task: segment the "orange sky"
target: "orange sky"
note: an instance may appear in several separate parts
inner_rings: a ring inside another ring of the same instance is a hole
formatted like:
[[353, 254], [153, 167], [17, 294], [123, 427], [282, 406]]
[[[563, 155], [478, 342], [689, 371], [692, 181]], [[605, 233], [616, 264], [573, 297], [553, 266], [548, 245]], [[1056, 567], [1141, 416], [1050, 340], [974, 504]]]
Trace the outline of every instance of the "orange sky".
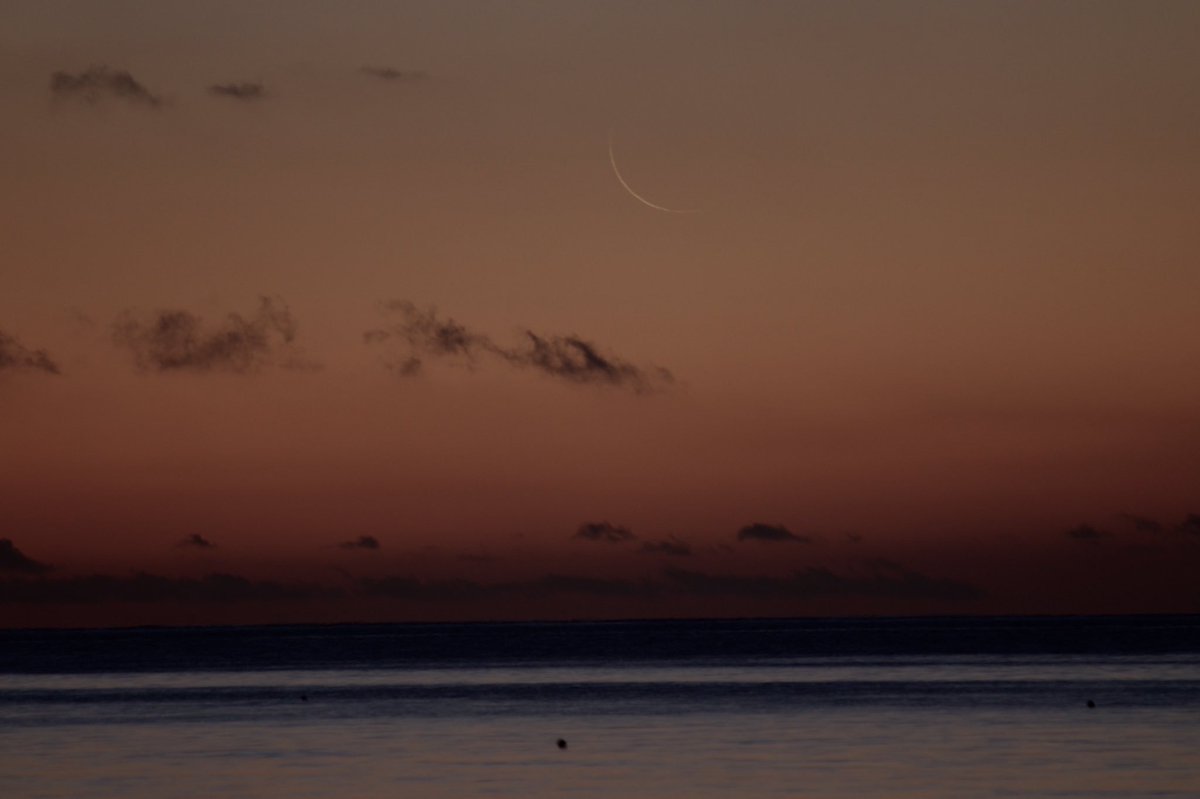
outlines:
[[[557, 3], [108, 2], [0, 5], [0, 508], [0, 625], [842, 613], [1200, 611], [1200, 382], [1198, 139], [1200, 132], [1200, 8], [1193, 3]], [[624, 191], [609, 162], [609, 136], [624, 179], [647, 200], [694, 214], [658, 212]], [[629, 534], [578, 535], [600, 521]], [[339, 547], [368, 535], [379, 547]]]

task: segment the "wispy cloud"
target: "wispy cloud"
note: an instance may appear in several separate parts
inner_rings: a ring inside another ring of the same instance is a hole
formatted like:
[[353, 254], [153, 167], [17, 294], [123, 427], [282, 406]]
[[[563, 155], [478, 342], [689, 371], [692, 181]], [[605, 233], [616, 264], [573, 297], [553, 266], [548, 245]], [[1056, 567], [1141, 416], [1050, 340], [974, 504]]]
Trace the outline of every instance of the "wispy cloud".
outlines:
[[543, 337], [531, 331], [525, 331], [529, 346], [506, 351], [502, 355], [513, 364], [530, 367], [552, 377], [581, 384], [596, 384], [628, 387], [639, 393], [648, 393], [659, 387], [673, 382], [673, 376], [668, 370], [660, 368], [645, 369], [620, 359], [603, 355], [594, 344], [575, 335]]
[[737, 541], [755, 541], [773, 543], [808, 543], [810, 538], [792, 533], [788, 528], [781, 525], [773, 525], [757, 522], [742, 527], [737, 534]]
[[108, 97], [124, 99], [132, 103], [152, 108], [160, 108], [165, 102], [159, 95], [154, 94], [128, 72], [102, 65], [91, 67], [79, 73], [56, 71], [51, 75], [50, 88], [53, 97], [63, 99], [76, 99], [95, 104]]
[[663, 555], [678, 557], [692, 556], [692, 548], [685, 542], [677, 538], [673, 537], [665, 540], [644, 542], [639, 551], [643, 553]]
[[1176, 528], [1179, 532], [1190, 535], [1200, 536], [1200, 514], [1192, 514], [1188, 515]]
[[428, 78], [429, 74], [423, 70], [406, 70], [383, 66], [362, 66], [359, 71], [363, 74], [386, 81], [414, 81]]
[[178, 542], [177, 546], [185, 548], [206, 549], [215, 549], [216, 545], [205, 537], [199, 534], [191, 534]]
[[613, 524], [607, 521], [601, 522], [589, 522], [580, 525], [573, 537], [589, 541], [612, 543], [618, 543], [635, 540], [636, 536], [626, 527]]
[[1117, 519], [1130, 525], [1138, 532], [1152, 532], [1157, 533], [1165, 530], [1164, 525], [1157, 521], [1151, 518], [1131, 513], [1121, 513], [1116, 516]]
[[0, 373], [12, 370], [29, 370], [40, 371], [51, 374], [60, 374], [60, 369], [58, 365], [44, 349], [32, 350], [26, 347], [16, 338], [0, 330]]
[[216, 96], [245, 101], [259, 100], [267, 97], [264, 85], [254, 82], [238, 82], [234, 83], [215, 84], [208, 87], [208, 92]]
[[19, 575], [31, 576], [44, 574], [52, 570], [51, 566], [35, 560], [26, 555], [10, 539], [4, 538], [0, 540], [0, 574]]
[[1086, 524], [1081, 524], [1066, 531], [1065, 535], [1073, 540], [1086, 543], [1095, 543], [1105, 538], [1109, 537], [1109, 533]]
[[116, 345], [129, 349], [139, 370], [155, 372], [186, 371], [225, 371], [237, 373], [251, 373], [274, 361], [288, 367], [291, 362], [286, 358], [296, 334], [297, 327], [289, 309], [277, 299], [261, 297], [258, 309], [250, 318], [231, 312], [220, 323], [210, 324], [186, 310], [164, 310], [147, 316], [126, 310], [113, 325], [113, 338]]
[[381, 546], [380, 542], [374, 536], [366, 535], [362, 535], [355, 539], [342, 542], [338, 544], [338, 547], [344, 550], [379, 550]]
[[[397, 300], [385, 304], [384, 311], [397, 320], [385, 328], [378, 328], [366, 332], [363, 339], [370, 343], [376, 343], [394, 339], [406, 342], [413, 351], [436, 357], [457, 357], [470, 361], [482, 353], [500, 354], [500, 350], [487, 336], [473, 332], [452, 318], [441, 318], [434, 307], [420, 308], [408, 301]], [[417, 365], [411, 370], [414, 374], [421, 365], [417, 358]]]
[[371, 345], [392, 341], [407, 345], [405, 351], [389, 360], [389, 366], [400, 375], [411, 376], [421, 372], [424, 357], [455, 360], [472, 368], [482, 357], [520, 368], [527, 368], [566, 382], [628, 388], [637, 393], [650, 393], [673, 383], [673, 376], [667, 369], [640, 367], [616, 357], [604, 354], [598, 346], [576, 335], [544, 335], [526, 330], [524, 343], [510, 347], [499, 345], [489, 336], [471, 330], [454, 319], [440, 316], [434, 307], [421, 308], [408, 301], [399, 300], [386, 303], [383, 310], [394, 320], [389, 325], [367, 331], [363, 339]]

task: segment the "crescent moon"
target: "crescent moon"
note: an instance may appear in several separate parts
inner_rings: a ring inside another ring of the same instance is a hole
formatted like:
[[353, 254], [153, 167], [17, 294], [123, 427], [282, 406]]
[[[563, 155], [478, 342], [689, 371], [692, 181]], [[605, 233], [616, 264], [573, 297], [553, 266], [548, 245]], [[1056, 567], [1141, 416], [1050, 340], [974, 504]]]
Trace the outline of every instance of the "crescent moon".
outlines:
[[617, 165], [614, 151], [612, 131], [610, 129], [608, 143], [610, 162], [613, 171], [618, 180], [627, 193], [646, 206], [659, 211], [678, 214], [688, 214], [699, 213], [698, 209], [676, 209], [663, 206], [655, 203], [638, 194], [628, 183], [621, 174]]

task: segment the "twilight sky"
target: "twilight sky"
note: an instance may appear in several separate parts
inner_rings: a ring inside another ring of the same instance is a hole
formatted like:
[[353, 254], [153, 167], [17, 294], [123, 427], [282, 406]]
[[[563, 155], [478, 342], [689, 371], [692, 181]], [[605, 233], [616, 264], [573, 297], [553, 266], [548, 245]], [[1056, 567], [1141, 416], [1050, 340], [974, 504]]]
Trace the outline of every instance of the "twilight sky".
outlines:
[[1200, 611], [1200, 213], [1200, 6], [1193, 2], [245, 2], [0, 0], [0, 626], [629, 616]]

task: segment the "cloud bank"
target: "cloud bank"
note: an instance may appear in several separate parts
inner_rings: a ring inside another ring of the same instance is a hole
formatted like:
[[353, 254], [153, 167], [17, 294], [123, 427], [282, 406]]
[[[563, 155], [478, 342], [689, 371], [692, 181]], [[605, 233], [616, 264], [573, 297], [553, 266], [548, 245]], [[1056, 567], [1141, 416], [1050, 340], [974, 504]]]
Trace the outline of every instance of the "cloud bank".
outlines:
[[849, 598], [959, 602], [978, 600], [986, 594], [973, 585], [953, 580], [930, 577], [886, 561], [873, 561], [863, 574], [840, 574], [824, 568], [810, 568], [785, 577], [732, 575], [671, 568], [664, 570], [662, 580], [631, 580], [589, 577], [551, 573], [532, 580], [487, 584], [464, 580], [426, 581], [400, 576], [362, 580], [360, 584], [367, 596], [418, 601], [460, 601], [520, 597], [537, 599], [563, 595], [582, 595], [603, 598], [623, 597], [648, 599], [675, 596], [717, 597], [730, 599], [809, 600], [827, 598]]
[[563, 595], [581, 595], [605, 598], [618, 597], [649, 597], [662, 594], [663, 586], [646, 581], [632, 581], [551, 573], [532, 580], [486, 584], [465, 580], [443, 580], [427, 581], [401, 576], [364, 580], [359, 584], [368, 597], [417, 601], [457, 601], [490, 600], [506, 598], [546, 599]]

